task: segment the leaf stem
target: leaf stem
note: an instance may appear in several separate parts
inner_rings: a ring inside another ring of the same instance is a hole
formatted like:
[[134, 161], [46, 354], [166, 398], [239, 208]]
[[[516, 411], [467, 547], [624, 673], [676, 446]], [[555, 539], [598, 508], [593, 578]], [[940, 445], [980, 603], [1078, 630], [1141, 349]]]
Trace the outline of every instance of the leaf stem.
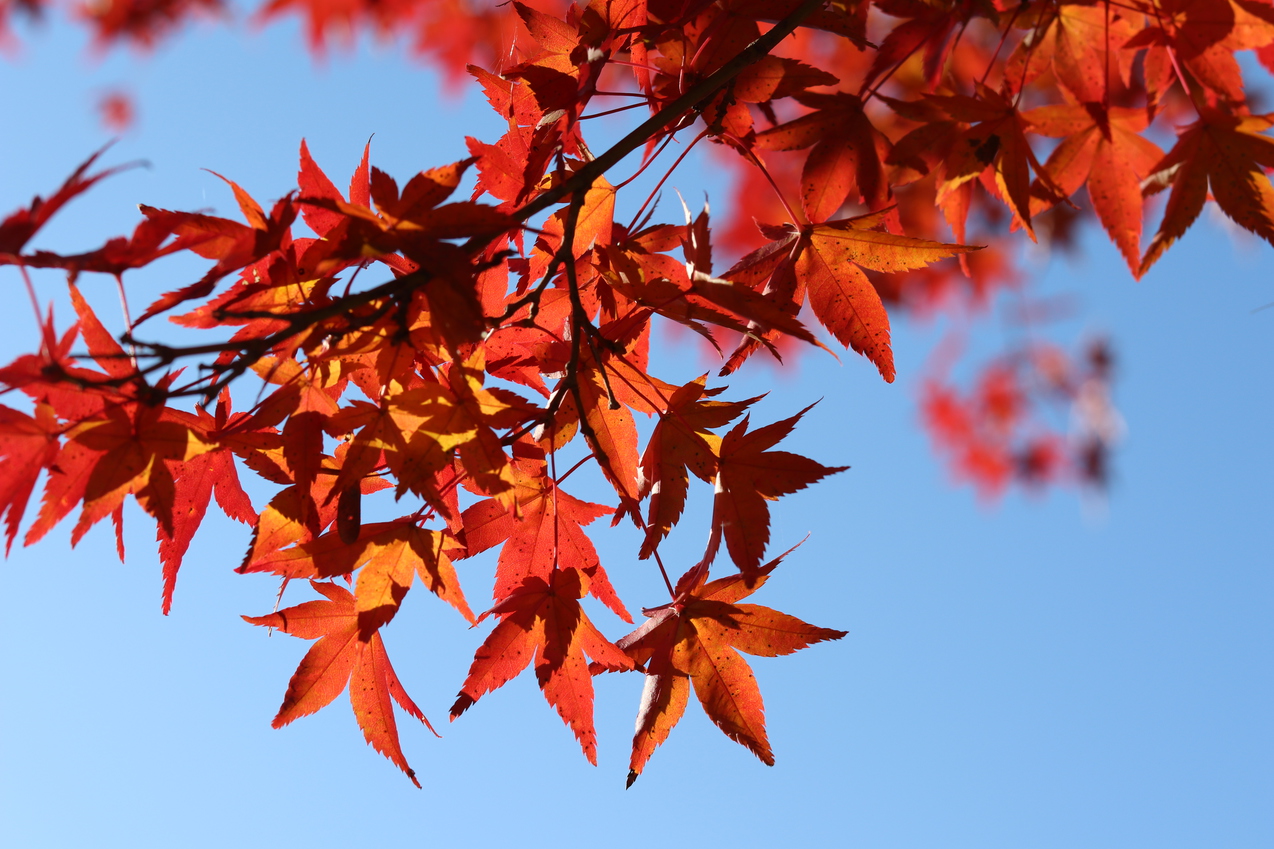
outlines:
[[[706, 128], [697, 135], [677, 158], [665, 174], [659, 181], [635, 214], [628, 227], [628, 232], [632, 232], [642, 214], [655, 197], [663, 185], [697, 143], [708, 135], [710, 131]], [[626, 181], [615, 188], [618, 189], [637, 177], [647, 166], [643, 165], [641, 169]], [[665, 141], [664, 148], [672, 139], [672, 135]], [[662, 150], [648, 161], [652, 163]]]
[[725, 138], [731, 141], [742, 154], [750, 159], [761, 172], [768, 182], [788, 214], [790, 220], [797, 229], [802, 229], [809, 223], [803, 213], [794, 209], [761, 159], [741, 140], [730, 134], [725, 134]]

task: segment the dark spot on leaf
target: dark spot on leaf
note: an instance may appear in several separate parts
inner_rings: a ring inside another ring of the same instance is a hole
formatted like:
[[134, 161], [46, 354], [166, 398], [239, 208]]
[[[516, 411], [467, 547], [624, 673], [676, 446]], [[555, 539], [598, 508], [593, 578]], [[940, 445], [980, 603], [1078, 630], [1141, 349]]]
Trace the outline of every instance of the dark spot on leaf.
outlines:
[[[998, 135], [992, 134], [976, 146], [974, 150], [974, 154], [977, 159], [984, 164], [989, 165], [994, 159], [998, 151], [1000, 144], [1000, 140]], [[975, 140], [970, 138], [969, 143], [974, 144]]]

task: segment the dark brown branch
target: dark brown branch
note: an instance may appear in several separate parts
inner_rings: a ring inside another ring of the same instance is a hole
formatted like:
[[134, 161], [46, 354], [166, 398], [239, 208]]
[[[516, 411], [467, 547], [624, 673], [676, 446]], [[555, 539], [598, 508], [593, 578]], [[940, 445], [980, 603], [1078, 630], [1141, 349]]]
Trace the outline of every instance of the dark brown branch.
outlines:
[[600, 156], [587, 163], [567, 180], [540, 195], [514, 214], [515, 218], [524, 221], [578, 191], [586, 191], [600, 177], [666, 127], [688, 112], [696, 110], [747, 67], [764, 57], [811, 15], [825, 4], [826, 0], [806, 0], [799, 7], [716, 71], [692, 87], [684, 94], [661, 109]]

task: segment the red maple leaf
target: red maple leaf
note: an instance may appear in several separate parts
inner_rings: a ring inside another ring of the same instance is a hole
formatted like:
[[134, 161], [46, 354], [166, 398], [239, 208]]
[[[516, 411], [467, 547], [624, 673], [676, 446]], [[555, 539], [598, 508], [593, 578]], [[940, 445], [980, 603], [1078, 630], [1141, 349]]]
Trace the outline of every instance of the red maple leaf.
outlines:
[[[201, 524], [214, 493], [218, 504], [228, 517], [251, 525], [257, 517], [247, 493], [242, 489], [235, 467], [232, 443], [222, 444], [183, 463], [174, 476], [172, 527], [158, 526], [159, 553], [163, 568], [163, 593], [162, 610], [165, 615], [170, 612], [177, 575], [195, 533]], [[231, 415], [229, 392], [223, 392], [218, 401], [214, 417], [199, 407], [197, 411], [204, 439], [216, 443], [222, 429], [248, 418], [245, 414]]]
[[38, 403], [33, 417], [0, 405], [0, 469], [0, 514], [6, 519], [6, 556], [16, 536], [31, 493], [41, 473], [52, 465], [57, 456], [59, 447], [59, 428], [52, 408], [46, 403]]
[[711, 563], [719, 540], [723, 535], [732, 561], [750, 581], [760, 574], [759, 568], [769, 541], [769, 509], [766, 502], [802, 489], [826, 476], [844, 470], [849, 467], [825, 467], [805, 457], [788, 452], [768, 450], [789, 434], [808, 408], [791, 417], [749, 432], [750, 417], [746, 417], [723, 437], [718, 451], [715, 501], [712, 520], [712, 537], [704, 563]]
[[564, 491], [550, 478], [545, 460], [532, 458], [515, 462], [515, 480], [511, 506], [508, 498], [489, 498], [472, 505], [463, 512], [464, 540], [469, 557], [503, 543], [497, 565], [493, 596], [498, 600], [510, 596], [529, 579], [549, 580], [556, 569], [576, 569], [589, 578], [584, 585], [589, 593], [600, 600], [626, 621], [632, 622], [631, 617], [613, 589], [592, 543], [582, 527], [613, 511], [611, 507], [578, 500]]
[[708, 400], [724, 391], [724, 387], [708, 389], [702, 377], [676, 390], [668, 400], [667, 409], [662, 411], [641, 458], [639, 496], [649, 499], [646, 534], [639, 556], [647, 559], [680, 518], [686, 501], [690, 471], [705, 482], [714, 483], [718, 469], [717, 456], [722, 440], [710, 430], [728, 424], [759, 398], [753, 398], [738, 403]]
[[1146, 250], [1139, 271], [1143, 275], [1196, 219], [1208, 197], [1208, 189], [1223, 212], [1242, 227], [1274, 244], [1274, 192], [1265, 169], [1274, 168], [1274, 140], [1261, 134], [1274, 126], [1274, 113], [1263, 115], [1238, 115], [1218, 110], [1203, 110], [1198, 121], [1181, 130], [1176, 144], [1162, 160], [1153, 166], [1145, 187], [1148, 193], [1172, 187], [1159, 230]]
[[290, 237], [290, 227], [297, 214], [297, 209], [290, 194], [277, 201], [268, 216], [257, 202], [236, 183], [214, 172], [210, 172], [229, 185], [248, 224], [198, 213], [176, 213], [144, 206], [140, 207], [144, 215], [168, 221], [184, 247], [207, 259], [218, 261], [198, 282], [163, 294], [136, 320], [138, 324], [181, 303], [209, 296], [218, 281], [226, 275], [257, 262], [278, 250]]
[[490, 610], [482, 614], [479, 621], [494, 613], [501, 619], [477, 652], [466, 679], [449, 715], [453, 721], [487, 693], [504, 685], [534, 661], [537, 681], [546, 698], [574, 733], [590, 763], [596, 764], [596, 740], [592, 716], [593, 691], [587, 656], [601, 668], [613, 671], [635, 668], [633, 662], [598, 631], [581, 609], [578, 600], [589, 590], [590, 576], [577, 568], [555, 569], [547, 578], [530, 576]]
[[146, 213], [130, 237], [114, 237], [96, 250], [80, 254], [66, 255], [40, 251], [23, 258], [25, 264], [34, 267], [66, 269], [73, 278], [83, 271], [107, 273], [120, 276], [129, 269], [142, 267], [159, 258], [191, 247], [193, 243], [190, 239], [177, 239], [168, 241], [184, 218], [184, 214], [147, 208]]
[[[935, 172], [938, 189], [938, 201], [958, 241], [963, 241], [969, 206], [968, 194], [975, 179], [1010, 209], [1015, 221], [1035, 240], [1030, 207], [1030, 170], [1041, 176], [1043, 171], [1025, 135], [1027, 124], [1015, 100], [980, 83], [975, 85], [975, 96], [926, 94], [921, 101], [905, 102], [882, 97], [900, 116], [923, 124], [897, 141], [887, 161], [922, 174]], [[1054, 190], [1050, 183], [1043, 188]]]
[[58, 190], [46, 199], [35, 197], [29, 207], [16, 211], [0, 222], [0, 264], [14, 264], [18, 262], [16, 257], [27, 243], [51, 218], [65, 204], [101, 180], [135, 166], [130, 164], [118, 166], [88, 176], [88, 171], [105, 151], [105, 147], [93, 154], [72, 173]]
[[[1169, 84], [1171, 70], [1175, 65], [1188, 72], [1195, 84], [1200, 84], [1232, 104], [1242, 104], [1245, 100], [1242, 75], [1234, 52], [1265, 46], [1274, 40], [1274, 8], [1258, 0], [1156, 0], [1147, 11], [1147, 26], [1123, 43], [1124, 50], [1146, 49], [1145, 65], [1148, 69], [1156, 64], [1164, 70], [1163, 76]], [[1160, 93], [1151, 88], [1152, 103]], [[1154, 78], [1148, 70], [1147, 77]]]
[[806, 216], [813, 222], [822, 222], [834, 216], [846, 201], [864, 203], [871, 209], [878, 209], [888, 201], [889, 191], [882, 162], [888, 155], [890, 146], [887, 138], [877, 131], [863, 111], [861, 99], [852, 95], [839, 93], [798, 95], [797, 100], [815, 111], [757, 134], [756, 147], [767, 150], [796, 150], [812, 147], [802, 169], [801, 198]]

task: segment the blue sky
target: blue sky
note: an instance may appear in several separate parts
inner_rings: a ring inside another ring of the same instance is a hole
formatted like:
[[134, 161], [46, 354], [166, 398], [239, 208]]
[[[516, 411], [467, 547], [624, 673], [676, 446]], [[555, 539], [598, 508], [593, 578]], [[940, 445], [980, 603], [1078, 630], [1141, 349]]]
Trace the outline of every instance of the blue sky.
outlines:
[[[15, 550], [3, 567], [8, 610], [0, 627], [0, 831], [7, 845], [29, 847], [267, 844], [345, 845], [355, 840], [490, 844], [644, 846], [654, 842], [875, 847], [1169, 847], [1274, 845], [1274, 627], [1269, 616], [1274, 596], [1274, 322], [1271, 247], [1204, 219], [1141, 283], [1133, 283], [1112, 246], [1090, 232], [1080, 259], [1032, 265], [1033, 292], [1079, 294], [1082, 315], [1053, 329], [1064, 344], [1107, 331], [1118, 346], [1116, 401], [1129, 426], [1105, 504], [1086, 502], [1073, 491], [1012, 495], [992, 506], [952, 482], [917, 424], [918, 377], [943, 325], [900, 323], [894, 337], [900, 380], [888, 387], [864, 360], [810, 355], [786, 373], [762, 368], [731, 386], [730, 398], [770, 391], [753, 421], [776, 421], [820, 398], [787, 447], [850, 470], [777, 504], [773, 540], [782, 548], [813, 532], [754, 600], [850, 635], [787, 658], [754, 661], [778, 763], [771, 770], [720, 734], [694, 705], [631, 791], [622, 789], [640, 681], [635, 675], [598, 678], [599, 768], [589, 766], [528, 675], [488, 697], [453, 725], [444, 718], [482, 635], [424, 592], [413, 593], [385, 638], [403, 682], [445, 737], [441, 741], [400, 719], [405, 751], [425, 786], [421, 792], [364, 744], [344, 700], [279, 732], [268, 726], [306, 643], [246, 625], [238, 616], [269, 611], [276, 587], [267, 579], [234, 575], [249, 531], [210, 515], [183, 567], [172, 617], [161, 617], [153, 534], [139, 510], [127, 517], [128, 562], [119, 564], [105, 525], [70, 550], [64, 528], [33, 549]], [[106, 164], [146, 158], [151, 165], [108, 180], [58, 216], [36, 246], [85, 250], [133, 226], [136, 203], [235, 214], [229, 191], [201, 167], [224, 173], [265, 202], [293, 188], [300, 138], [340, 185], [374, 133], [372, 162], [398, 177], [464, 157], [463, 135], [495, 140], [501, 125], [470, 88], [439, 101], [436, 77], [391, 49], [367, 47], [314, 64], [289, 26], [244, 36], [216, 26], [190, 32], [145, 58], [122, 52], [87, 60], [79, 34], [53, 22], [0, 63], [0, 215], [50, 191], [108, 136], [92, 110], [97, 93], [122, 84], [136, 95], [140, 122], [107, 153]], [[659, 604], [659, 587], [624, 530], [597, 534], [602, 558], [624, 597]], [[32, 348], [36, 338], [17, 274], [0, 269], [13, 299], [3, 318], [0, 360]], [[172, 264], [135, 276], [136, 298], [196, 279], [200, 263]], [[702, 501], [666, 549], [690, 564], [703, 542]], [[473, 606], [485, 600], [491, 565], [479, 559], [460, 567]], [[689, 199], [721, 188], [701, 165], [675, 180]], [[114, 315], [111, 281], [88, 279], [84, 286], [104, 314]], [[981, 326], [985, 353], [1006, 341], [994, 313]], [[626, 627], [597, 607], [596, 620], [610, 637]], [[57, 298], [59, 276], [40, 277], [42, 296]], [[684, 371], [684, 356], [672, 354], [664, 373]]]

